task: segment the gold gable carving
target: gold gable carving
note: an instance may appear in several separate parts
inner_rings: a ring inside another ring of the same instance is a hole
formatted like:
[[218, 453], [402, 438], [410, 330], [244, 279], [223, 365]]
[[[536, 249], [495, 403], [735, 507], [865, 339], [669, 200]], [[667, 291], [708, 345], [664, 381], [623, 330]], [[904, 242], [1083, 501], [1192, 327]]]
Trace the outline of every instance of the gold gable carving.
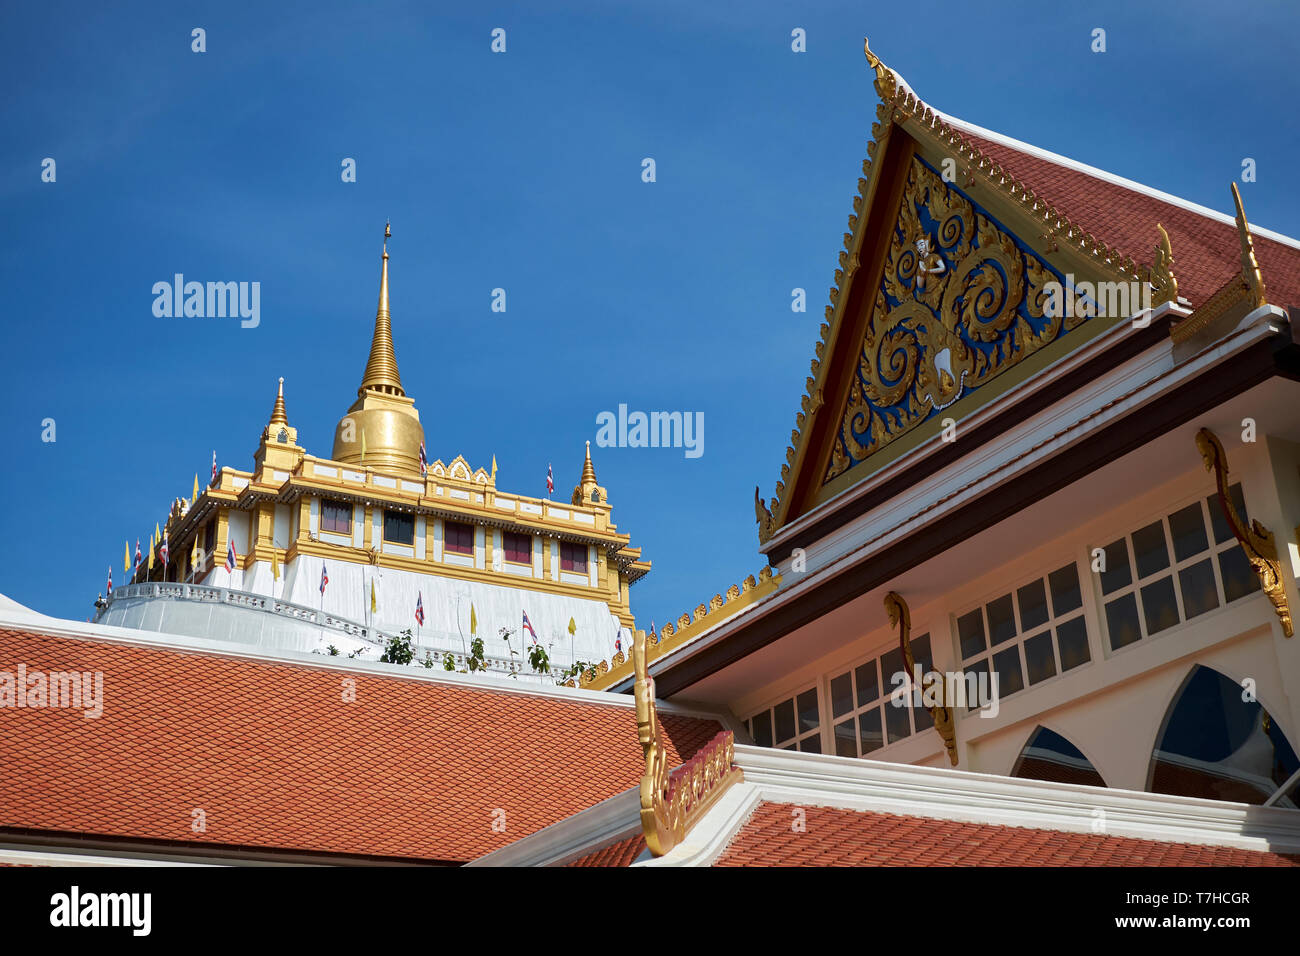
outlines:
[[[921, 161], [913, 156], [885, 267], [885, 273], [859, 350], [845, 409], [840, 416], [824, 482], [830, 481], [978, 387], [1025, 359], [1083, 321], [1083, 316], [1045, 315], [1049, 284], [1056, 276], [1040, 259], [1021, 250], [1014, 239]], [[922, 215], [935, 226], [930, 231], [923, 225]]]

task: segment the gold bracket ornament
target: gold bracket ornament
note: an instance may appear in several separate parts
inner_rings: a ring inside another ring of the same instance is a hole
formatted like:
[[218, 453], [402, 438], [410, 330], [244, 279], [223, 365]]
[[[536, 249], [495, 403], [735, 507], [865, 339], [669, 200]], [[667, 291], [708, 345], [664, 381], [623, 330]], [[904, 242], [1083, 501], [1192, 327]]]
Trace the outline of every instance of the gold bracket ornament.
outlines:
[[[911, 619], [908, 604], [895, 592], [890, 591], [883, 600], [892, 626], [899, 626], [900, 648], [903, 656], [909, 683], [913, 682], [916, 665], [910, 642]], [[958, 761], [955, 737], [955, 724], [951, 710], [945, 702], [928, 708], [936, 728], [943, 739], [951, 765], [957, 767]], [[939, 683], [941, 700], [943, 695], [943, 684]]]
[[1223, 446], [1215, 434], [1204, 427], [1196, 433], [1195, 439], [1207, 471], [1214, 471], [1220, 506], [1224, 516], [1261, 582], [1262, 589], [1273, 605], [1287, 639], [1293, 636], [1293, 624], [1283, 582], [1273, 533], [1254, 520], [1247, 526], [1242, 516], [1238, 513], [1229, 493], [1228, 478], [1229, 471]]
[[662, 856], [682, 842], [690, 829], [732, 784], [743, 781], [743, 771], [734, 765], [734, 733], [721, 731], [688, 762], [669, 773], [666, 765], [667, 755], [662, 743], [655, 702], [654, 681], [648, 676], [645, 633], [637, 630], [633, 644], [633, 655], [636, 678], [634, 688], [638, 734], [647, 765], [640, 783], [640, 817], [647, 846], [653, 855]]

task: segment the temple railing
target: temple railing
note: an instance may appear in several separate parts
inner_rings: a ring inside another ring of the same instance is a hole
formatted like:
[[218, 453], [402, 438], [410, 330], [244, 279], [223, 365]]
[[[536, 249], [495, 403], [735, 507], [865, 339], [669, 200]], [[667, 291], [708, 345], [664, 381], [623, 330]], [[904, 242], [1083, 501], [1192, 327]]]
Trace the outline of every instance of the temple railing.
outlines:
[[[287, 618], [362, 641], [380, 650], [398, 634], [380, 629], [315, 608], [266, 596], [225, 588], [179, 582], [147, 582], [116, 587], [97, 616], [97, 620], [102, 619], [114, 602], [123, 599], [145, 599], [158, 598], [210, 604], [222, 604], [266, 613]], [[424, 660], [423, 650], [433, 651], [434, 669], [443, 669], [444, 655], [451, 653], [456, 670], [468, 670], [467, 653], [454, 647], [461, 641], [452, 634], [439, 641], [437, 632], [426, 631], [414, 646], [416, 663]], [[513, 674], [532, 679], [551, 679], [526, 669], [521, 660], [510, 660], [489, 655], [482, 658], [488, 673]]]

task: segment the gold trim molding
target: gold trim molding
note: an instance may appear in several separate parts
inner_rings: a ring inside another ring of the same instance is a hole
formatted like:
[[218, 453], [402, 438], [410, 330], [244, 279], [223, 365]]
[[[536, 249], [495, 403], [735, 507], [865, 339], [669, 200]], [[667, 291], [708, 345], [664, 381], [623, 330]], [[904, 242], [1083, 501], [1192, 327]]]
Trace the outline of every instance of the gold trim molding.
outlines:
[[1261, 582], [1262, 589], [1273, 605], [1287, 639], [1293, 636], [1293, 623], [1286, 595], [1273, 533], [1253, 519], [1248, 527], [1231, 499], [1228, 482], [1229, 469], [1222, 444], [1212, 431], [1202, 427], [1196, 434], [1195, 439], [1207, 471], [1214, 471], [1219, 501], [1224, 516]]
[[[653, 661], [680, 647], [696, 637], [704, 630], [722, 622], [778, 590], [782, 580], [781, 575], [775, 575], [771, 567], [764, 567], [756, 579], [751, 574], [739, 586], [733, 585], [723, 594], [715, 594], [707, 605], [702, 603], [695, 608], [694, 613], [683, 613], [675, 623], [666, 623], [657, 634], [650, 634], [647, 649], [649, 660]], [[631, 662], [621, 650], [606, 661], [600, 661], [578, 676], [576, 686], [584, 689], [606, 690], [635, 673]], [[633, 639], [646, 636], [644, 631], [636, 631]], [[564, 686], [575, 686], [571, 678]]]
[[648, 675], [645, 632], [637, 632], [634, 640], [633, 655], [636, 677], [634, 692], [639, 740], [645, 756], [645, 770], [640, 783], [640, 819], [647, 846], [654, 856], [663, 856], [684, 840], [687, 833], [730, 786], [743, 781], [743, 771], [734, 765], [734, 733], [722, 730], [688, 762], [669, 772], [667, 766], [667, 752], [662, 742], [655, 701], [654, 682]]
[[[911, 621], [909, 608], [905, 600], [895, 592], [891, 591], [884, 597], [884, 603], [891, 625], [899, 627], [899, 642], [907, 673], [909, 686], [913, 682], [916, 665], [910, 642]], [[942, 737], [951, 765], [955, 767], [958, 763], [955, 735], [955, 723], [951, 708], [944, 703], [928, 708], [936, 729]], [[944, 684], [938, 682], [941, 700], [944, 694]]]

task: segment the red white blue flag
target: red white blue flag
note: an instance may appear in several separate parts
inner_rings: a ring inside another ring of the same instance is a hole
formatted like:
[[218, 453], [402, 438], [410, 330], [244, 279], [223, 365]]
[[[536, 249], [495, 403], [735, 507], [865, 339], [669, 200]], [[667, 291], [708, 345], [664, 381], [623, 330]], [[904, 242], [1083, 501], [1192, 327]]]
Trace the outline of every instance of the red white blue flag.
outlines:
[[417, 605], [415, 611], [415, 618], [418, 624], [422, 626], [425, 619], [422, 603], [422, 593], [417, 593]]
[[322, 596], [325, 592], [328, 581], [329, 581], [326, 568], [324, 564], [322, 564], [322, 573], [319, 589]]
[[142, 563], [142, 553], [139, 539], [137, 539], [137, 546], [135, 554], [135, 572], [138, 573]]
[[215, 451], [214, 449], [212, 458], [211, 477], [211, 483], [215, 484], [217, 480], [217, 460]]
[[426, 450], [424, 442], [422, 441], [419, 447], [419, 463], [422, 476], [427, 476], [427, 470], [428, 472]]
[[547, 486], [548, 494], [553, 493], [554, 489], [554, 484], [551, 464], [548, 463]]
[[538, 643], [537, 637], [525, 611], [524, 610], [522, 617], [522, 627], [532, 638], [534, 644]]
[[169, 550], [168, 543], [168, 536], [167, 532], [164, 532], [162, 543], [160, 547], [160, 554], [163, 565], [166, 565], [168, 561]]
[[113, 587], [112, 580], [111, 564], [108, 569], [107, 590], [107, 594], [111, 596]]
[[228, 547], [225, 568], [228, 573], [232, 573], [235, 568], [238, 556], [236, 550], [233, 540], [233, 536], [228, 538]]

